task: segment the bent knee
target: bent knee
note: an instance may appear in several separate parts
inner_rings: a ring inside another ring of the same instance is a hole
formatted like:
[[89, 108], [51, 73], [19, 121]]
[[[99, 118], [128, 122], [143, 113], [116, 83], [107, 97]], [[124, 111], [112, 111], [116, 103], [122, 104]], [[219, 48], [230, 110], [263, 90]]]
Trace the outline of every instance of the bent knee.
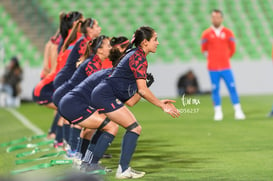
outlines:
[[111, 122], [108, 123], [103, 129], [103, 130], [108, 132], [114, 135], [116, 135], [118, 131], [119, 127], [119, 125], [111, 121]]
[[[135, 128], [134, 129], [130, 130], [131, 132], [134, 132], [137, 133], [139, 135], [141, 134], [142, 131], [142, 128], [141, 125], [139, 125]], [[129, 131], [129, 130], [128, 130]]]

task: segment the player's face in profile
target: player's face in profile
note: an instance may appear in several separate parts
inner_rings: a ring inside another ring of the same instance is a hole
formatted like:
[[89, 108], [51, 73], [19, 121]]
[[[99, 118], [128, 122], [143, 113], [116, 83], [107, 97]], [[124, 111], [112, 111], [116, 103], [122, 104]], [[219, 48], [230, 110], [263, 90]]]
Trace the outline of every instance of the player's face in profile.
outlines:
[[218, 27], [222, 24], [223, 18], [221, 14], [221, 13], [216, 12], [212, 12], [211, 17], [211, 21], [214, 27], [215, 25], [216, 29]]
[[99, 36], [101, 32], [101, 28], [98, 23], [98, 21], [94, 20], [94, 23], [91, 29], [89, 26], [87, 29], [88, 35], [92, 37], [93, 38], [94, 37], [98, 37]]
[[104, 39], [102, 44], [101, 48], [100, 48], [103, 55], [103, 56], [107, 58], [108, 56], [109, 58], [110, 51], [112, 48], [111, 44], [110, 46], [110, 41], [107, 37], [106, 39]]
[[155, 53], [157, 49], [157, 47], [159, 44], [157, 34], [158, 33], [154, 32], [152, 38], [151, 38], [149, 42], [148, 40], [148, 46], [149, 52]]

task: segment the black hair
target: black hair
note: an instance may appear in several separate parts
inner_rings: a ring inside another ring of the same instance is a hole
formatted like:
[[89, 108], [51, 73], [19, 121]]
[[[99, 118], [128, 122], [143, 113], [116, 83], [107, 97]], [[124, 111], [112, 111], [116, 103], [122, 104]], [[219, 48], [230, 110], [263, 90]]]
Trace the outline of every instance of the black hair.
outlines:
[[77, 11], [73, 11], [68, 13], [67, 14], [63, 12], [61, 12], [59, 16], [60, 18], [60, 33], [62, 37], [63, 40], [65, 40], [68, 35], [69, 28], [70, 30], [73, 26], [74, 21], [76, 21], [82, 18], [83, 17], [82, 13], [81, 13]]
[[18, 58], [15, 56], [14, 55], [11, 59], [11, 62], [15, 63], [14, 64], [14, 66], [12, 67], [16, 68], [20, 68], [20, 64]]
[[223, 12], [221, 10], [217, 9], [213, 9], [211, 12], [211, 13], [215, 12], [216, 13], [220, 13], [223, 18]]
[[119, 36], [121, 37], [112, 37], [111, 41], [110, 42], [111, 46], [113, 46], [120, 45], [122, 49], [123, 48], [124, 48], [128, 46], [129, 42], [128, 38], [124, 36]]
[[93, 54], [96, 54], [98, 48], [101, 48], [103, 40], [106, 39], [110, 38], [104, 35], [101, 35], [93, 40], [88, 41], [86, 44], [86, 49], [83, 55], [82, 55], [77, 63], [77, 67], [85, 60]]
[[87, 27], [91, 27], [92, 28], [94, 24], [94, 22], [95, 20], [91, 18], [88, 18], [84, 21], [78, 21], [73, 27], [70, 34], [69, 35], [62, 48], [63, 53], [67, 48], [68, 48], [70, 44], [76, 40], [77, 36], [77, 34], [79, 26], [80, 26], [80, 29], [81, 33], [85, 34], [86, 36], [87, 32]]
[[109, 39], [109, 37], [104, 35], [100, 35], [99, 37], [95, 38], [92, 42], [90, 47], [92, 51], [93, 54], [96, 54], [99, 47], [100, 49], [102, 45], [104, 39]]
[[151, 39], [155, 31], [153, 28], [147, 26], [143, 26], [139, 28], [135, 31], [133, 39], [131, 43], [135, 45], [136, 47], [140, 46], [143, 40], [146, 39], [148, 42]]
[[110, 51], [109, 58], [112, 63], [113, 67], [117, 67], [116, 66], [118, 63], [120, 59], [123, 55], [126, 52], [124, 51], [125, 52], [120, 52], [120, 50], [114, 46], [119, 45], [122, 47], [120, 48], [125, 48], [127, 49], [130, 44], [130, 43], [127, 37], [121, 36], [119, 37], [113, 37], [110, 42], [110, 43], [112, 47], [112, 49]]

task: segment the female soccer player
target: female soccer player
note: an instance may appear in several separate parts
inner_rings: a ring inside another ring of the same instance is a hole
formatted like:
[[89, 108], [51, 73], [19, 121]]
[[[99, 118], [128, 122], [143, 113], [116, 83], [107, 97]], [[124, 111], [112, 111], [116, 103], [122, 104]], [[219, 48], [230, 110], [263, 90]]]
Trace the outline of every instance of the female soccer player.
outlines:
[[[38, 83], [34, 89], [33, 94], [33, 100], [39, 104], [42, 105], [44, 105], [50, 108], [56, 109], [55, 105], [52, 102], [52, 97], [54, 90], [53, 83], [54, 77], [55, 79], [56, 71], [57, 67], [43, 79]], [[67, 36], [70, 27], [71, 29], [73, 25], [77, 21], [83, 18], [83, 16], [81, 13], [77, 12], [72, 12], [68, 14], [66, 14], [64, 13], [60, 15], [60, 30], [62, 37], [63, 38], [67, 38], [63, 36]], [[58, 60], [60, 56], [59, 54], [58, 58]]]
[[[58, 73], [53, 83], [54, 84], [54, 88], [56, 89], [71, 78], [76, 69], [76, 63], [80, 57], [84, 54], [86, 48], [86, 44], [88, 41], [98, 37], [101, 31], [101, 28], [96, 20], [91, 18], [89, 18], [82, 22], [80, 20], [75, 26], [70, 34], [69, 38], [68, 39], [65, 43], [63, 47], [63, 49], [70, 49], [71, 51], [63, 67]], [[82, 32], [83, 36], [76, 42], [74, 46], [69, 48], [69, 43], [73, 41], [77, 33], [77, 30], [79, 30]], [[70, 126], [67, 124], [64, 125], [65, 133], [65, 139], [68, 143], [69, 134]], [[78, 133], [81, 131], [77, 130], [73, 129], [72, 135], [74, 131]]]
[[[60, 50], [64, 43], [68, 39], [70, 34], [77, 22], [82, 21], [84, 18], [82, 14], [82, 13], [75, 11], [67, 14], [65, 13], [61, 13], [60, 16], [60, 30], [61, 40], [59, 44], [58, 51], [59, 53], [57, 59], [57, 65], [53, 67], [52, 66], [52, 71], [42, 80], [41, 80], [35, 88], [33, 93], [33, 97], [37, 102], [37, 103], [42, 105], [44, 104], [48, 107], [55, 109], [56, 109], [55, 105], [52, 102], [52, 96], [54, 91], [53, 82], [54, 79], [59, 71], [64, 65], [67, 58], [71, 50], [64, 50], [64, 48], [61, 52]], [[53, 145], [57, 148], [57, 145], [62, 146], [63, 134], [63, 128], [60, 122], [57, 126], [57, 123], [60, 118], [59, 114], [57, 113], [55, 117], [51, 127], [56, 127], [56, 144]], [[69, 44], [72, 47], [81, 36], [82, 36], [80, 30], [79, 31], [78, 29], [77, 34], [74, 38], [73, 42]]]
[[[58, 107], [59, 102], [64, 95], [69, 91], [71, 90], [88, 76], [89, 76], [95, 72], [101, 70], [102, 68], [102, 62], [107, 58], [108, 58], [111, 48], [110, 41], [109, 43], [109, 38], [103, 35], [95, 39], [88, 42], [87, 41], [87, 46], [86, 50], [84, 54], [80, 59], [80, 62], [78, 62], [79, 66], [71, 78], [56, 90], [53, 95], [53, 100], [56, 106]], [[81, 127], [73, 126], [72, 130], [68, 144], [70, 145], [70, 149], [68, 151], [68, 156], [73, 156], [76, 152], [77, 145], [81, 130]]]
[[[80, 38], [72, 48], [71, 52], [68, 57], [64, 67], [62, 69], [57, 75], [54, 81], [54, 88], [56, 89], [61, 86], [64, 82], [68, 81], [72, 76], [76, 69], [76, 63], [80, 57], [84, 54], [86, 48], [86, 44], [88, 41], [93, 39], [99, 36], [101, 31], [101, 27], [99, 25], [97, 20], [91, 18], [87, 18], [84, 22], [79, 22], [76, 27], [71, 33], [71, 37], [75, 36], [77, 31], [77, 27], [79, 27], [84, 36]], [[67, 49], [67, 46], [62, 47]]]
[[[94, 146], [101, 133], [98, 129], [95, 133], [94, 130], [86, 129], [83, 133], [83, 130], [80, 137], [80, 140], [78, 146], [77, 151], [81, 153], [78, 154], [78, 160], [75, 162], [79, 163], [81, 162], [80, 159], [85, 157], [85, 154], [88, 147], [89, 153], [92, 152], [92, 149]], [[121, 57], [125, 52], [130, 43], [128, 39], [129, 38], [123, 37], [125, 36], [121, 36], [119, 37], [112, 37], [110, 43], [112, 47], [112, 48], [110, 51], [110, 53], [109, 58], [112, 63], [111, 67], [115, 67], [118, 63]], [[85, 160], [86, 163], [88, 163], [90, 159], [89, 158], [91, 157], [87, 157]], [[104, 155], [104, 157], [106, 157], [108, 158], [112, 156], [108, 155]], [[92, 141], [93, 142], [89, 144], [91, 137], [93, 137]], [[105, 62], [104, 60], [103, 63]]]
[[61, 86], [57, 88], [53, 95], [53, 100], [54, 104], [58, 107], [59, 102], [63, 96], [86, 78], [95, 72], [101, 70], [102, 68], [102, 62], [107, 58], [108, 58], [110, 53], [111, 47], [109, 38], [106, 36], [102, 35], [92, 40], [87, 42], [86, 50], [84, 54], [79, 60], [77, 67], [78, 65], [78, 67], [70, 79]]
[[[41, 72], [40, 77], [42, 79], [44, 78], [56, 68], [58, 52], [58, 47], [60, 43], [61, 39], [61, 35], [59, 31], [59, 29], [54, 36], [50, 38], [50, 40], [46, 43], [44, 51], [44, 55], [43, 68]], [[54, 109], [54, 118], [50, 129], [48, 133], [48, 137], [46, 138], [53, 139], [57, 136], [56, 135], [57, 123], [59, 119], [59, 114]]]
[[[124, 134], [123, 140], [120, 160], [116, 175], [116, 178], [120, 179], [127, 178], [139, 178], [144, 176], [146, 172], [139, 172], [132, 169], [129, 165], [136, 146], [137, 140], [141, 132], [141, 127], [129, 109], [123, 104], [133, 95], [140, 96], [169, 114], [173, 117], [177, 117], [180, 115], [178, 110], [171, 104], [172, 100], [158, 100], [146, 85], [147, 69], [148, 64], [147, 63], [146, 57], [150, 52], [155, 53], [159, 44], [155, 30], [149, 27], [141, 27], [135, 31], [133, 43], [137, 48], [125, 55], [114, 70], [110, 77], [101, 82], [93, 91], [91, 95], [91, 102], [93, 107], [106, 115], [111, 120], [125, 128], [128, 131]], [[101, 157], [101, 153], [105, 153], [104, 152], [112, 141], [114, 137], [113, 135], [104, 132], [103, 134], [96, 144], [97, 148], [101, 152], [98, 154], [94, 151], [91, 163], [96, 164]]]
[[[55, 106], [50, 102], [52, 102], [52, 98], [51, 98], [54, 90], [53, 83], [52, 83], [55, 77], [55, 73], [58, 65], [59, 59], [58, 53], [60, 52], [60, 48], [63, 44], [76, 21], [83, 19], [83, 15], [79, 12], [75, 11], [67, 14], [62, 12], [59, 17], [60, 17], [60, 28], [59, 36], [57, 37], [51, 38], [51, 43], [46, 45], [45, 52], [45, 59], [48, 59], [46, 54], [49, 54], [50, 62], [48, 60], [48, 64], [51, 67], [49, 72], [47, 71], [46, 66], [41, 75], [42, 75], [42, 79], [39, 83], [35, 88], [33, 94], [33, 98], [38, 104], [45, 105], [48, 107], [55, 109]], [[58, 129], [59, 135], [62, 135], [61, 129], [57, 124], [58, 121], [60, 117], [58, 113], [56, 113], [48, 136], [50, 138], [54, 138], [56, 133], [56, 129]], [[60, 139], [61, 141], [61, 136]]]
[[44, 50], [44, 54], [43, 67], [40, 76], [41, 80], [42, 79], [48, 75], [52, 70], [53, 69], [55, 68], [57, 60], [58, 52], [58, 47], [60, 43], [61, 37], [59, 30], [55, 33], [55, 35], [50, 38], [50, 39], [46, 44]]

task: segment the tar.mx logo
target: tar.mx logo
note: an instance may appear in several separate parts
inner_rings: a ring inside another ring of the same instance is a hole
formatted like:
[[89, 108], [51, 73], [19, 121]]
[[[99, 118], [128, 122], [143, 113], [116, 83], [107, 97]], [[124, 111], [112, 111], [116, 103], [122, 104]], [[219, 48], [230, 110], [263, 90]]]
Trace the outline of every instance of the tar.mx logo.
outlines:
[[178, 109], [180, 113], [186, 113], [190, 114], [197, 113], [199, 112], [198, 104], [199, 105], [201, 104], [200, 99], [197, 98], [187, 97], [185, 95], [184, 93], [182, 97], [181, 96], [182, 108]]

